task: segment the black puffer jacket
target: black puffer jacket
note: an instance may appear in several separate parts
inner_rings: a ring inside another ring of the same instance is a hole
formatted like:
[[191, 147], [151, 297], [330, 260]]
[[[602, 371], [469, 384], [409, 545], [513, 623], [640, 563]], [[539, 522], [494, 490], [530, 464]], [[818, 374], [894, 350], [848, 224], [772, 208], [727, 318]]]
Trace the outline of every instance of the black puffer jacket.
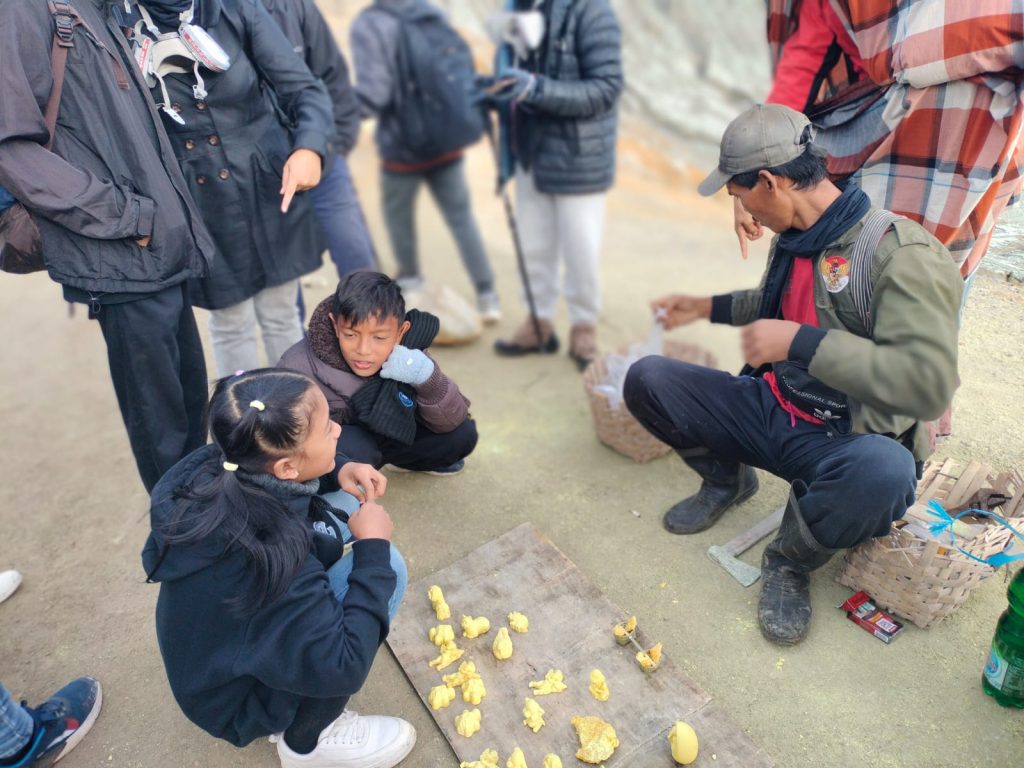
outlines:
[[516, 132], [518, 136], [517, 161], [532, 172], [538, 191], [553, 194], [584, 194], [606, 191], [614, 182], [616, 137], [618, 118], [618, 99], [623, 87], [620, 27], [608, 0], [549, 0], [544, 7], [547, 32], [538, 52], [520, 65], [540, 75], [535, 91], [528, 101], [515, 110]]

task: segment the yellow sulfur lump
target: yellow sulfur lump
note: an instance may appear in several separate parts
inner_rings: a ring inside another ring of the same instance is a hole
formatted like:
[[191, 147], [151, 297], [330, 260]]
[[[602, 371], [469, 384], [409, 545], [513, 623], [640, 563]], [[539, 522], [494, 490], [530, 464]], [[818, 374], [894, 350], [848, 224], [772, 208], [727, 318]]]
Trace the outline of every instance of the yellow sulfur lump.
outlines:
[[542, 768], [564, 768], [561, 760], [557, 755], [550, 753], [545, 756]]
[[444, 683], [450, 686], [457, 687], [462, 685], [469, 679], [480, 677], [473, 661], [467, 661], [460, 664], [457, 672], [446, 675], [442, 678]]
[[563, 673], [559, 670], [552, 669], [547, 672], [543, 681], [538, 681], [530, 682], [529, 686], [533, 691], [535, 695], [544, 695], [565, 691], [567, 686], [564, 682]]
[[662, 644], [658, 643], [646, 651], [637, 652], [636, 659], [642, 669], [646, 672], [652, 671], [658, 667], [660, 663], [662, 648]]
[[527, 768], [525, 757], [521, 749], [517, 745], [506, 763], [506, 768]]
[[632, 616], [626, 621], [613, 626], [613, 633], [617, 641], [621, 645], [626, 645], [629, 641], [629, 636], [635, 631], [637, 624], [636, 616]]
[[545, 711], [534, 699], [527, 697], [523, 708], [524, 719], [522, 723], [536, 733], [545, 725], [544, 717]]
[[435, 710], [448, 707], [456, 696], [455, 690], [450, 686], [444, 685], [432, 687], [428, 695], [428, 702], [433, 710]]
[[465, 710], [455, 718], [456, 731], [461, 735], [468, 738], [480, 730], [482, 714], [478, 708], [470, 710]]
[[475, 618], [463, 615], [461, 622], [463, 636], [469, 639], [473, 639], [488, 632], [491, 626], [489, 620], [484, 617]]
[[528, 618], [523, 614], [519, 612], [510, 612], [507, 617], [509, 628], [518, 633], [524, 633], [528, 632], [529, 624]]
[[476, 705], [480, 704], [486, 693], [482, 679], [478, 676], [465, 681], [461, 686], [463, 699], [466, 702]]
[[676, 763], [687, 766], [696, 760], [698, 753], [698, 741], [696, 733], [690, 725], [682, 721], [676, 721], [668, 736], [673, 759]]
[[609, 759], [618, 745], [619, 741], [613, 727], [599, 718], [592, 716], [576, 716], [571, 719], [571, 724], [575, 728], [581, 744], [575, 756], [581, 761], [592, 764], [599, 764]]
[[428, 637], [430, 641], [438, 647], [442, 647], [447, 643], [455, 643], [455, 636], [453, 628], [450, 624], [442, 624], [435, 627], [430, 628], [428, 632]]
[[491, 749], [486, 749], [477, 761], [465, 762], [460, 762], [460, 768], [498, 768], [500, 758], [497, 752]]
[[435, 612], [436, 617], [438, 621], [445, 621], [451, 618], [451, 614], [450, 609], [439, 586], [433, 585], [428, 590], [428, 597]]
[[492, 645], [492, 652], [496, 659], [501, 660], [507, 660], [513, 655], [513, 645], [507, 629], [503, 627], [500, 628]]
[[590, 680], [589, 691], [597, 701], [607, 701], [610, 697], [610, 691], [605, 677], [601, 671], [597, 669], [593, 669], [590, 674]]
[[444, 644], [441, 648], [440, 655], [436, 658], [429, 662], [429, 666], [439, 671], [447, 667], [456, 661], [464, 655], [464, 650], [457, 647], [454, 642]]

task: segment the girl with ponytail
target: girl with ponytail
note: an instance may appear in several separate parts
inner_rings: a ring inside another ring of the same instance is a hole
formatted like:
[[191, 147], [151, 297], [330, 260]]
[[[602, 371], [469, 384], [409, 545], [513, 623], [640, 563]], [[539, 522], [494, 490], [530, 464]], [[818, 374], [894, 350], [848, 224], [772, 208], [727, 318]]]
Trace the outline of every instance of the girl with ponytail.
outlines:
[[361, 716], [345, 708], [349, 697], [361, 688], [404, 592], [407, 576], [404, 561], [390, 542], [394, 524], [376, 500], [386, 491], [386, 478], [369, 465], [352, 462], [335, 452], [341, 427], [330, 419], [326, 399], [312, 379], [286, 369], [261, 369], [222, 379], [216, 385], [206, 413], [212, 442], [183, 459], [153, 488], [151, 514], [152, 531], [142, 556], [148, 579], [161, 584], [156, 613], [157, 635], [172, 691], [186, 716], [209, 733], [241, 747], [262, 735], [276, 742], [282, 768], [392, 766], [404, 759], [416, 741], [411, 724], [394, 717]]

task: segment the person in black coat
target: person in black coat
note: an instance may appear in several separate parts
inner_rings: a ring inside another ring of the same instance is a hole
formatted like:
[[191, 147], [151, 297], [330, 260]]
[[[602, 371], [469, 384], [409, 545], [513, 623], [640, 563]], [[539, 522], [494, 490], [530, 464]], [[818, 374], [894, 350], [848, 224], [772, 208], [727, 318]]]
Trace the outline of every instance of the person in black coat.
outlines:
[[[403, 595], [407, 576], [404, 561], [390, 542], [394, 523], [376, 500], [386, 491], [386, 478], [370, 466], [349, 461], [336, 453], [341, 427], [330, 419], [327, 402], [314, 380], [292, 370], [261, 369], [219, 380], [208, 407], [212, 442], [183, 459], [156, 485], [151, 500], [152, 531], [142, 554], [147, 578], [161, 584], [156, 610], [157, 637], [172, 692], [187, 718], [210, 734], [240, 747], [268, 734], [276, 744], [282, 768], [374, 766], [389, 768], [402, 760], [416, 743], [412, 725], [395, 717], [361, 716], [345, 708], [348, 701], [363, 685]], [[349, 515], [317, 494], [342, 489]]]
[[541, 339], [529, 318], [509, 340], [500, 340], [494, 345], [498, 355], [515, 356], [536, 352], [554, 353], [559, 345], [551, 324], [559, 294], [559, 259], [565, 261], [565, 293], [571, 324], [569, 353], [581, 370], [597, 353], [596, 328], [600, 307], [598, 264], [604, 217], [605, 194], [614, 181], [618, 99], [623, 87], [620, 27], [608, 0], [546, 0], [538, 5], [534, 0], [508, 0], [506, 15], [488, 25], [493, 29], [509, 31], [509, 13], [537, 14], [543, 17], [543, 37], [538, 44], [517, 50], [504, 39], [499, 49], [495, 76], [488, 100], [499, 107], [502, 127], [502, 181], [514, 174], [520, 239], [540, 324]]
[[[299, 193], [318, 184], [333, 132], [332, 107], [323, 84], [312, 75], [262, 4], [247, 0], [132, 0], [129, 13], [119, 1], [112, 9], [137, 51], [149, 45], [152, 92], [191, 192], [205, 218], [218, 249], [210, 274], [192, 284], [194, 304], [210, 310], [210, 330], [218, 375], [259, 367], [256, 329], [259, 324], [268, 361], [274, 361], [303, 335], [296, 304], [299, 277], [318, 268], [322, 260], [322, 238], [309, 197]], [[231, 63], [222, 72], [179, 57], [157, 59], [160, 35], [174, 34], [189, 17], [213, 39]]]
[[203, 444], [202, 411], [209, 392], [203, 351], [190, 302], [188, 283], [206, 273], [215, 253], [214, 243], [193, 200], [146, 85], [118, 29], [97, 0], [73, 0], [79, 23], [73, 28], [52, 152], [44, 113], [54, 82], [50, 53], [56, 24], [44, 1], [1, 0], [0, 17], [0, 184], [29, 210], [40, 231], [46, 267], [51, 278], [62, 286], [66, 300], [88, 304], [90, 315], [98, 320], [106, 345], [111, 378], [142, 482], [148, 491], [183, 456]]

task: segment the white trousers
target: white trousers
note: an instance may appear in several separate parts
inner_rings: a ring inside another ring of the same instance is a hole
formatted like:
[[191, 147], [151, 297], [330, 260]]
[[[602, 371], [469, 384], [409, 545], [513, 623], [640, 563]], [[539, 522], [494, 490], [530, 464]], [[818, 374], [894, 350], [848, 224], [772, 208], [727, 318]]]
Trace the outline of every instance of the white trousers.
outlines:
[[554, 195], [540, 192], [536, 189], [532, 175], [517, 168], [516, 179], [516, 213], [526, 269], [539, 318], [553, 320], [559, 295], [559, 272], [564, 262], [564, 294], [568, 305], [570, 324], [596, 324], [600, 309], [600, 291], [598, 279], [598, 264], [603, 232], [606, 193], [573, 195], [567, 194]]
[[295, 279], [280, 285], [264, 289], [252, 297], [230, 307], [210, 311], [209, 326], [214, 358], [218, 377], [224, 377], [241, 370], [250, 370], [261, 367], [256, 332], [258, 324], [262, 336], [267, 366], [275, 366], [284, 352], [304, 337], [297, 305], [299, 280]]

